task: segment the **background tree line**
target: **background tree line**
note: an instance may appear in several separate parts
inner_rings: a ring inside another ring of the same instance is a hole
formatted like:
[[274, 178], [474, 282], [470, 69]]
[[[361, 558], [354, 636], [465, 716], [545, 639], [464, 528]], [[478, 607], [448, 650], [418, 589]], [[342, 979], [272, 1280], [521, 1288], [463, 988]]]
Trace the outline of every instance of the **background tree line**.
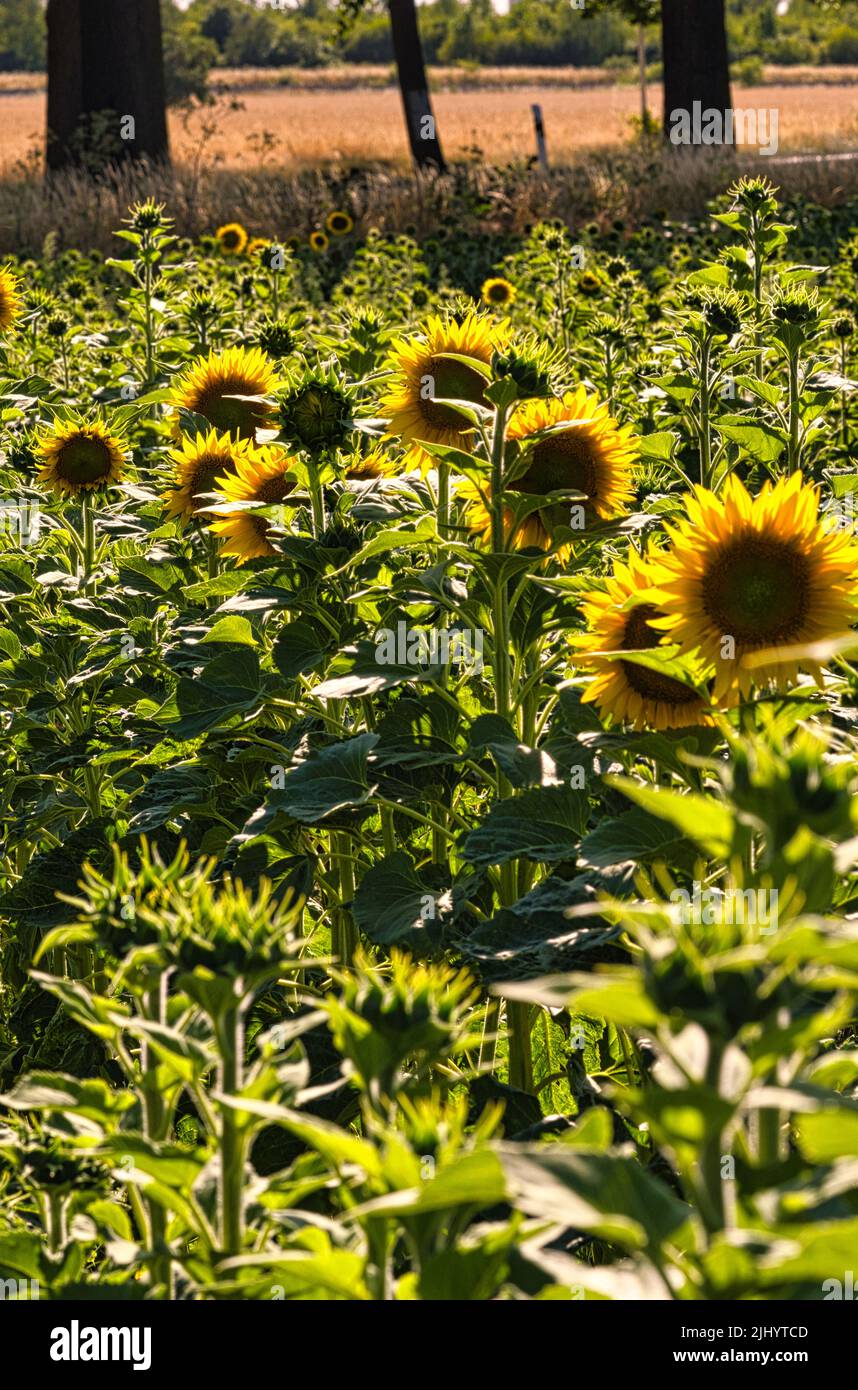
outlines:
[[[272, 9], [268, 0], [194, 0], [187, 11], [180, 11], [171, 0], [161, 0], [168, 98], [176, 100], [199, 88], [211, 66], [321, 66], [336, 62], [392, 62], [394, 56], [387, 4], [373, 0], [362, 8], [341, 43], [336, 40], [335, 0], [298, 0], [287, 10]], [[432, 0], [420, 7], [420, 27], [425, 59], [429, 64], [466, 62], [493, 65], [598, 65], [631, 61], [636, 52], [636, 26], [628, 16], [635, 0], [615, 4], [592, 0], [583, 13], [567, 0], [515, 0], [508, 15], [495, 14], [490, 0]], [[858, 6], [851, 0], [844, 5], [826, 4], [824, 0], [793, 0], [786, 15], [777, 17], [777, 0], [727, 0], [727, 34], [732, 59], [788, 64], [858, 63]], [[41, 71], [46, 67], [44, 0], [2, 0], [0, 7], [0, 71]], [[647, 32], [647, 56], [650, 62], [661, 61], [659, 26], [653, 25]]]

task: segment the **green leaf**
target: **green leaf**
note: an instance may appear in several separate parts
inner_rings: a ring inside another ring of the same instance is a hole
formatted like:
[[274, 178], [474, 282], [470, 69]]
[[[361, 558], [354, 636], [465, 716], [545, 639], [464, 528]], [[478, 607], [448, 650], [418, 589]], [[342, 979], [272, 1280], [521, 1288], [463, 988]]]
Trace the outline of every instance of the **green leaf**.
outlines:
[[216, 643], [233, 644], [253, 646], [257, 645], [251, 624], [246, 618], [236, 614], [230, 614], [218, 620], [200, 641], [204, 643]]
[[742, 451], [761, 463], [770, 464], [778, 460], [785, 448], [788, 441], [784, 431], [759, 421], [751, 423], [739, 417], [724, 417], [716, 420], [716, 428], [723, 437], [737, 443]]
[[295, 619], [282, 628], [275, 642], [272, 655], [275, 666], [285, 680], [294, 680], [300, 675], [310, 673], [322, 665], [331, 652], [333, 639], [327, 630], [302, 619]]
[[604, 868], [632, 861], [639, 863], [648, 862], [655, 858], [665, 858], [676, 862], [682, 851], [691, 849], [688, 840], [666, 821], [637, 806], [617, 818], [603, 821], [580, 842], [579, 861], [589, 867]]
[[294, 819], [306, 824], [315, 824], [338, 810], [364, 805], [371, 799], [376, 785], [370, 783], [367, 764], [370, 751], [378, 741], [378, 734], [364, 734], [311, 753], [305, 761], [287, 772], [283, 787], [271, 793], [268, 804], [272, 809], [284, 812]]
[[528, 790], [516, 797], [497, 802], [492, 806], [486, 819], [466, 837], [462, 856], [470, 863], [490, 865], [505, 863], [520, 858], [529, 858], [536, 861], [557, 862], [574, 858], [576, 846], [586, 821], [588, 803], [586, 790], [551, 786]]
[[419, 876], [409, 854], [397, 851], [380, 860], [365, 874], [357, 891], [353, 905], [353, 914], [356, 925], [373, 943], [386, 944], [409, 942], [412, 949], [419, 949], [419, 937], [437, 939], [443, 921], [452, 917], [452, 893], [450, 889], [433, 891]]
[[617, 789], [646, 811], [669, 822], [710, 856], [725, 860], [731, 851], [735, 826], [732, 814], [728, 807], [714, 798], [698, 793], [684, 793], [656, 788], [623, 776], [613, 775], [605, 778], [606, 782]]

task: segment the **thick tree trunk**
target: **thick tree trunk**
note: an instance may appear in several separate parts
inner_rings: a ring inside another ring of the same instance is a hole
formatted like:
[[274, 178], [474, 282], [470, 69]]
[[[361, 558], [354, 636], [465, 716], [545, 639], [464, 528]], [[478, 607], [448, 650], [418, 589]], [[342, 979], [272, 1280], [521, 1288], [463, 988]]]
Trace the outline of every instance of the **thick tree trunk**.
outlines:
[[443, 172], [445, 165], [431, 107], [414, 0], [388, 0], [393, 47], [411, 151], [418, 168], [435, 168]]
[[168, 148], [160, 8], [159, 0], [48, 0], [48, 166], [55, 169], [84, 159], [88, 162], [126, 157], [167, 158]]
[[725, 0], [662, 0], [662, 31], [664, 86], [664, 133], [669, 138], [674, 113], [687, 112], [692, 119], [695, 102], [699, 102], [703, 110], [714, 109], [723, 113], [732, 107], [725, 16]]

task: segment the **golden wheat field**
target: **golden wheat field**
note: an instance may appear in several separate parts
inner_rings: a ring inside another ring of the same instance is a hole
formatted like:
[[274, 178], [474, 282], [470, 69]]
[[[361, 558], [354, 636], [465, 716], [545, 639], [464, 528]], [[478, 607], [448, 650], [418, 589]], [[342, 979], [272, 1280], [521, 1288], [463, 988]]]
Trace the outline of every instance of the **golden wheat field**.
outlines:
[[[377, 160], [405, 163], [408, 155], [396, 89], [309, 90], [256, 88], [222, 92], [216, 105], [187, 117], [172, 115], [173, 150], [182, 159], [190, 159], [202, 149], [207, 161], [216, 159], [227, 167], [241, 167], [248, 162], [310, 166], [331, 162]], [[531, 103], [538, 101], [543, 107], [550, 158], [559, 164], [585, 150], [623, 142], [639, 109], [639, 95], [633, 86], [575, 89], [534, 82], [530, 85], [475, 91], [436, 90], [435, 107], [443, 145], [449, 157], [459, 158], [476, 149], [494, 163], [523, 158], [533, 152]], [[858, 86], [794, 85], [781, 84], [735, 89], [736, 106], [778, 110], [780, 152], [845, 149], [858, 147]], [[45, 124], [45, 95], [25, 82], [12, 90], [0, 88], [0, 168], [28, 157], [40, 144]], [[656, 111], [661, 101], [657, 86], [651, 94]]]

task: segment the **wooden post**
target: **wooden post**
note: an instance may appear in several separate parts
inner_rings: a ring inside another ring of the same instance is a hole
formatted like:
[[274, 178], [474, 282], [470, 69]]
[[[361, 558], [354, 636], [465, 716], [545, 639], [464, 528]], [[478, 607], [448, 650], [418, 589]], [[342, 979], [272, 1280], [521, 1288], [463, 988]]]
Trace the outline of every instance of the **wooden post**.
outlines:
[[116, 142], [108, 157], [132, 157], [167, 158], [168, 148], [160, 7], [159, 0], [48, 0], [48, 168], [59, 168], [79, 158], [75, 138], [86, 119], [105, 112], [116, 120]]
[[534, 103], [531, 107], [534, 125], [539, 166], [544, 170], [548, 170], [548, 162], [543, 118], [541, 105]]

